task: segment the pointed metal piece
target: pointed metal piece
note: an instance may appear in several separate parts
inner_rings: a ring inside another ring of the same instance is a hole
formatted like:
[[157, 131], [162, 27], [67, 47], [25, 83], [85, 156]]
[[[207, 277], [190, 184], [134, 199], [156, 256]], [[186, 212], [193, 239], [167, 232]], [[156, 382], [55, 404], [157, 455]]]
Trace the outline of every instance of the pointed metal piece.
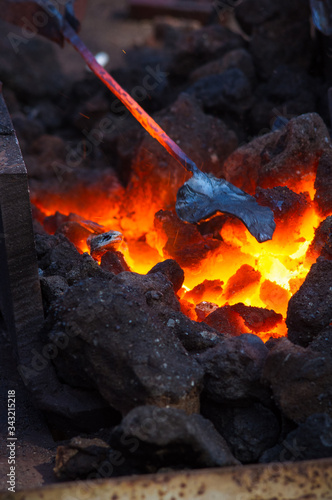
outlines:
[[273, 234], [276, 227], [272, 210], [269, 208], [258, 204], [254, 197], [246, 193], [232, 184], [223, 179], [219, 179], [209, 174], [204, 173], [197, 169], [192, 176], [179, 190], [177, 195], [176, 210], [178, 216], [186, 222], [195, 223], [210, 217], [217, 212], [221, 212], [233, 215], [240, 219], [245, 225], [249, 231], [260, 243], [272, 239]]

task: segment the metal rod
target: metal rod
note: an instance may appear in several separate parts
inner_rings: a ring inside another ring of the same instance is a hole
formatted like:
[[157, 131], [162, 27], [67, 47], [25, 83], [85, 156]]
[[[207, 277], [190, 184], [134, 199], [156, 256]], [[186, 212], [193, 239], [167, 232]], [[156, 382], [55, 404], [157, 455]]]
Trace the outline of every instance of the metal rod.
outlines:
[[195, 164], [183, 151], [148, 114], [114, 79], [98, 62], [68, 22], [64, 21], [63, 32], [64, 37], [79, 53], [85, 61], [88, 66], [95, 74], [109, 89], [126, 107], [138, 121], [149, 133], [156, 140], [188, 171], [195, 173], [198, 169]]

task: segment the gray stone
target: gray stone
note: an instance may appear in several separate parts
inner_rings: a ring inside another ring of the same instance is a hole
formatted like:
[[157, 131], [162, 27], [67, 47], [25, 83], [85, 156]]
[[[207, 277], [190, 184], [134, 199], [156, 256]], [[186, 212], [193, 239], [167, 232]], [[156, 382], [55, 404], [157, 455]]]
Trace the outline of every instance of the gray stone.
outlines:
[[231, 68], [222, 73], [203, 77], [195, 82], [192, 86], [187, 89], [187, 93], [194, 96], [202, 103], [204, 108], [208, 111], [216, 111], [220, 113], [231, 112], [239, 116], [249, 109], [252, 104], [251, 91], [251, 86], [249, 81], [245, 74], [238, 68]]
[[325, 124], [317, 113], [309, 113], [292, 119], [281, 129], [256, 138], [249, 143], [239, 148], [228, 157], [223, 166], [222, 173], [226, 180], [234, 184], [250, 194], [254, 194], [257, 186], [264, 188], [272, 188], [278, 186], [286, 186], [292, 189], [300, 182], [305, 174], [315, 174], [319, 159], [324, 151], [330, 151], [331, 146], [329, 134]]
[[[229, 465], [234, 465], [239, 463], [231, 453], [224, 439], [216, 430], [210, 421], [197, 414], [187, 415], [184, 411], [171, 408], [159, 408], [155, 406], [142, 406], [132, 410], [114, 430], [111, 436], [110, 444], [132, 458], [134, 456], [141, 462], [152, 465], [156, 468], [168, 466], [197, 467], [217, 467]], [[129, 442], [132, 449], [127, 448]]]
[[249, 463], [256, 462], [263, 453], [277, 442], [279, 436], [280, 430], [278, 419], [273, 411], [259, 403], [254, 403], [247, 406], [227, 406], [215, 403], [209, 400], [202, 403], [202, 414], [212, 422], [220, 434], [225, 437], [226, 441], [235, 457], [242, 463]]
[[62, 480], [66, 480], [84, 478], [92, 471], [99, 468], [108, 457], [110, 449], [109, 445], [101, 439], [95, 438], [92, 439], [79, 437], [74, 437], [69, 443], [69, 444], [58, 446], [56, 455], [54, 471], [56, 476]]
[[332, 417], [332, 358], [330, 354], [318, 352], [292, 344], [288, 339], [283, 338], [269, 352], [264, 367], [262, 377], [263, 382], [271, 387], [274, 400], [286, 417], [298, 423], [304, 422], [307, 417], [316, 413], [327, 413]]
[[167, 259], [164, 261], [156, 264], [147, 274], [152, 274], [157, 272], [161, 272], [163, 274], [172, 282], [174, 288], [175, 294], [179, 291], [183, 284], [184, 280], [184, 272], [176, 261], [172, 259]]
[[212, 400], [218, 402], [233, 402], [250, 399], [263, 400], [269, 399], [268, 391], [262, 386], [260, 380], [264, 364], [268, 351], [261, 339], [255, 335], [247, 334], [236, 337], [227, 337], [220, 341], [217, 346], [202, 353], [197, 355], [197, 359], [204, 369], [205, 373], [204, 386], [204, 393]]
[[263, 454], [260, 460], [261, 463], [278, 462], [290, 461], [309, 460], [330, 457], [332, 456], [332, 420], [330, 416], [323, 413], [311, 415], [296, 429], [289, 433], [282, 443], [277, 445]]
[[292, 296], [289, 302], [286, 321], [288, 328], [288, 338], [293, 342], [300, 345], [306, 346], [322, 331], [331, 324], [332, 314], [332, 261], [328, 260], [323, 257], [319, 257], [316, 263], [313, 264], [304, 282], [296, 294]]
[[[177, 315], [181, 316], [179, 303], [174, 294], [173, 286], [167, 278], [160, 273], [144, 276], [129, 272], [123, 272], [109, 281], [101, 279], [86, 279], [72, 286], [64, 296], [54, 305], [48, 318], [49, 340], [54, 343], [60, 337], [71, 334], [71, 340], [67, 348], [62, 350], [54, 360], [59, 375], [70, 385], [75, 377], [76, 384], [83, 385], [88, 380], [111, 406], [124, 413], [135, 407], [143, 404], [168, 405], [184, 409], [189, 413], [199, 411], [199, 397], [202, 387], [203, 370], [184, 348], [174, 332]], [[64, 374], [64, 366], [68, 367]]]
[[80, 280], [90, 277], [98, 277], [103, 280], [110, 280], [114, 275], [101, 269], [97, 262], [96, 263], [88, 253], [80, 254], [72, 243], [62, 234], [54, 236], [36, 235], [37, 249], [37, 254], [39, 257], [39, 266], [43, 271], [43, 276], [61, 276], [66, 279], [70, 286]]
[[234, 68], [240, 69], [251, 82], [255, 76], [255, 71], [251, 55], [243, 48], [228, 51], [222, 58], [209, 62], [193, 71], [190, 76], [190, 80], [194, 82], [207, 76], [216, 75], [220, 74], [229, 69]]

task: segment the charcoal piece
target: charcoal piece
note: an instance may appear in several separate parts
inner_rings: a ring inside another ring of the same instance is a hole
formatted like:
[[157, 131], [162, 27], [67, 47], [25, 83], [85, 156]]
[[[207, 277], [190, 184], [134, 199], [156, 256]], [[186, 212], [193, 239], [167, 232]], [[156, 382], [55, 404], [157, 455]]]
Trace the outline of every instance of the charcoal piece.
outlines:
[[329, 325], [318, 334], [315, 338], [310, 344], [310, 349], [323, 353], [327, 354], [332, 355], [332, 325]]
[[185, 33], [189, 34], [190, 33], [197, 29], [197, 20], [183, 19], [168, 16], [164, 16], [155, 18], [154, 23], [154, 34], [155, 38], [163, 44], [167, 49], [172, 48], [170, 49], [176, 48], [179, 41], [181, 37]]
[[247, 333], [248, 330], [245, 327], [242, 319], [240, 315], [236, 312], [232, 306], [226, 305], [216, 309], [209, 314], [204, 320], [205, 323], [223, 334], [230, 335], [234, 337]]
[[[273, 211], [275, 220], [277, 221], [278, 225], [287, 225], [287, 229], [292, 221], [291, 227], [297, 227], [299, 218], [304, 214], [306, 210], [310, 205], [310, 199], [307, 192], [298, 194], [291, 190], [286, 186], [277, 186], [271, 189], [265, 189], [258, 187], [256, 191], [255, 197], [260, 205], [267, 206]], [[288, 229], [288, 231], [292, 231], [292, 229]]]
[[116, 275], [122, 272], [127, 271], [131, 271], [122, 253], [118, 251], [108, 251], [102, 255], [100, 265], [101, 268]]
[[202, 259], [206, 257], [211, 250], [214, 250], [220, 246], [221, 242], [210, 237], [201, 235], [196, 226], [183, 222], [173, 213], [169, 211], [160, 211], [155, 214], [155, 227], [157, 231], [162, 233], [167, 237], [167, 241], [163, 249], [163, 251], [175, 260], [181, 267], [188, 268], [193, 268], [201, 263]]
[[64, 277], [60, 276], [51, 276], [47, 277], [41, 277], [40, 282], [43, 301], [47, 309], [51, 303], [61, 296], [67, 291], [69, 285], [68, 284]]
[[[4, 84], [9, 86], [21, 99], [29, 101], [29, 99], [40, 99], [41, 97], [58, 98], [60, 92], [63, 88], [65, 83], [63, 72], [60, 67], [55, 50], [51, 44], [47, 41], [43, 41], [38, 37], [26, 38], [22, 44], [20, 37], [18, 41], [13, 32], [9, 32], [7, 36], [2, 36], [0, 42], [0, 55], [1, 79]], [[1, 29], [2, 33], [8, 33], [8, 25], [4, 26], [3, 21], [1, 21]], [[13, 50], [13, 42], [16, 50]], [[25, 43], [28, 39], [30, 43]], [[9, 53], [12, 57], [7, 57]]]
[[280, 341], [282, 337], [276, 337], [278, 338], [272, 337], [271, 337], [265, 342], [265, 346], [270, 350]]
[[304, 282], [296, 294], [291, 297], [288, 307], [286, 323], [288, 327], [288, 338], [293, 342], [302, 346], [306, 346], [323, 330], [331, 324], [332, 310], [332, 262], [320, 256], [317, 261], [311, 268]]
[[39, 247], [37, 251], [40, 255], [39, 266], [43, 271], [43, 276], [61, 276], [66, 279], [70, 286], [74, 283], [87, 277], [98, 277], [102, 280], [111, 280], [114, 275], [102, 269], [87, 253], [82, 255], [78, 252], [73, 244], [62, 234], [57, 234], [59, 235], [35, 238]]
[[[313, 91], [315, 88], [315, 80], [310, 77], [307, 72], [290, 65], [281, 65], [276, 68], [271, 77], [267, 85], [268, 92], [268, 97], [273, 99], [274, 102], [288, 104], [287, 108], [288, 114], [293, 112], [289, 106], [293, 102], [298, 100], [307, 101], [305, 106], [315, 108], [315, 95]], [[306, 112], [310, 111], [308, 108]]]
[[69, 216], [65, 215], [58, 211], [56, 211], [53, 215], [45, 217], [43, 224], [46, 231], [50, 234], [54, 234], [61, 225], [69, 221]]
[[[81, 280], [70, 288], [65, 295], [52, 305], [47, 322], [48, 337], [51, 342], [73, 325], [75, 329], [75, 344], [71, 343], [53, 361], [58, 368], [59, 375], [64, 377], [59, 363], [63, 360], [71, 369], [72, 374], [64, 381], [70, 385], [73, 377], [87, 377], [107, 402], [116, 409], [124, 413], [141, 404], [152, 403], [162, 406], [169, 405], [185, 409], [189, 413], [198, 411], [203, 372], [202, 368], [188, 353], [181, 344], [173, 330], [177, 322], [171, 317], [179, 312], [180, 306], [174, 294], [173, 286], [165, 276], [160, 273], [144, 276], [129, 272], [123, 272], [109, 281], [93, 278]], [[84, 363], [77, 362], [77, 352], [79, 352]]]
[[[87, 366], [85, 352], [80, 341], [77, 337], [79, 330], [76, 323], [70, 323], [56, 332], [49, 335], [49, 341], [51, 356], [53, 347], [54, 345], [59, 350], [68, 350], [68, 354], [56, 356], [54, 363], [58, 379], [64, 384], [68, 384], [72, 387], [79, 388], [85, 390], [91, 390], [95, 393], [97, 393], [94, 379], [91, 375]], [[46, 331], [48, 327], [46, 319]], [[50, 311], [50, 307], [47, 312], [48, 314]], [[106, 402], [104, 406], [108, 406]]]
[[246, 145], [241, 147], [229, 156], [223, 166], [222, 173], [226, 180], [234, 184], [250, 194], [254, 194], [257, 186], [264, 188], [272, 188], [278, 186], [288, 186], [291, 190], [307, 174], [313, 175], [316, 171], [319, 159], [324, 151], [328, 151], [330, 147], [330, 140], [328, 131], [323, 121], [317, 113], [309, 113], [292, 119], [284, 128], [264, 135], [253, 140]]
[[[223, 334], [204, 323], [200, 323], [193, 321], [183, 314], [175, 312], [170, 314], [166, 324], [172, 331], [180, 341], [187, 351], [193, 354], [199, 353], [216, 346], [223, 337]], [[181, 302], [181, 312], [183, 313], [182, 304]], [[191, 308], [194, 308], [193, 304]]]
[[263, 131], [267, 132], [270, 128], [274, 131], [285, 126], [291, 118], [302, 114], [316, 111], [317, 107], [317, 95], [323, 92], [320, 91], [315, 80], [307, 74], [307, 72], [291, 65], [282, 65], [275, 68], [271, 77], [268, 82], [259, 85], [255, 90], [254, 94], [255, 102], [250, 112], [250, 120], [256, 133], [262, 135]]
[[222, 74], [227, 70], [233, 68], [239, 68], [251, 83], [255, 76], [255, 71], [252, 58], [248, 51], [243, 48], [238, 49], [235, 49], [228, 52], [220, 59], [214, 60], [198, 68], [191, 73], [190, 80], [194, 82], [208, 76]]
[[133, 409], [113, 431], [110, 438], [110, 445], [117, 449], [130, 458], [135, 457], [138, 462], [151, 466], [156, 470], [161, 467], [172, 467], [177, 466], [198, 468], [203, 467], [218, 467], [228, 465], [234, 465], [239, 463], [232, 455], [224, 439], [215, 429], [210, 421], [197, 414], [187, 415], [184, 411], [171, 408], [160, 408], [149, 405]]
[[[147, 74], [151, 75], [152, 84], [148, 83], [144, 90], [142, 90], [143, 94], [148, 90], [146, 98], [141, 99], [142, 93], [140, 92], [137, 97], [144, 109], [150, 114], [166, 106], [176, 98], [176, 94], [173, 89], [169, 84], [169, 65], [171, 61], [170, 52], [164, 49], [144, 46], [130, 48], [126, 50], [126, 67], [121, 67], [112, 71], [112, 75], [123, 88], [132, 89], [142, 86], [142, 82], [146, 82]], [[115, 113], [117, 112], [117, 108], [114, 104]]]
[[238, 297], [239, 295], [248, 294], [249, 290], [255, 285], [259, 284], [261, 277], [261, 273], [248, 264], [244, 264], [238, 269], [234, 275], [230, 277], [225, 288], [224, 295], [225, 300], [229, 300], [234, 297]]
[[216, 304], [210, 302], [204, 301], [201, 302], [195, 306], [195, 311], [197, 315], [197, 321], [204, 321], [209, 314], [210, 314], [219, 308], [220, 307]]
[[58, 211], [56, 211], [53, 215], [45, 217], [44, 222], [43, 220], [44, 227], [48, 233], [52, 234], [56, 233], [59, 228], [64, 224], [68, 222], [77, 222], [84, 228], [92, 234], [100, 234], [104, 232], [104, 227], [93, 221], [90, 221], [85, 219], [79, 215], [74, 213], [69, 213], [69, 215], [65, 215]]
[[253, 27], [250, 43], [250, 51], [252, 55], [257, 72], [260, 78], [267, 79], [272, 75], [276, 67], [283, 64], [290, 64], [304, 69], [308, 69], [310, 64], [310, 55], [313, 49], [310, 33], [310, 25], [309, 20], [310, 16], [308, 6], [305, 9], [302, 2], [299, 10], [292, 19], [289, 15], [285, 14], [286, 9], [276, 18], [272, 18], [261, 24]]
[[[236, 134], [231, 130], [218, 118], [205, 114], [196, 100], [187, 94], [180, 94], [176, 101], [167, 109], [160, 112], [154, 117], [158, 123], [200, 168], [215, 175], [220, 176], [222, 164], [229, 154], [234, 151], [238, 142]], [[132, 199], [126, 207], [126, 211], [136, 211], [141, 214], [143, 205], [148, 215], [152, 204], [156, 207], [154, 213], [161, 208], [174, 205], [177, 192], [189, 175], [177, 161], [170, 157], [169, 153], [156, 142], [153, 138], [146, 134], [139, 148], [132, 165], [132, 173], [128, 188], [128, 197]]]
[[68, 238], [75, 246], [78, 250], [85, 249], [87, 240], [89, 236], [93, 233], [84, 227], [80, 222], [72, 221], [68, 221], [60, 225], [54, 234], [62, 234]]
[[252, 103], [251, 94], [251, 86], [249, 81], [243, 72], [237, 68], [231, 68], [221, 74], [217, 75], [206, 76], [198, 80], [191, 86], [187, 89], [187, 93], [195, 96], [195, 98], [202, 102], [204, 108], [208, 111], [216, 111], [220, 113], [230, 112], [240, 116], [249, 109]]
[[203, 236], [205, 235], [209, 235], [216, 239], [222, 239], [220, 233], [221, 230], [226, 221], [228, 221], [230, 216], [222, 214], [223, 215], [218, 215], [206, 221], [202, 221], [197, 225], [198, 229]]
[[225, 406], [209, 400], [202, 402], [202, 412], [203, 416], [211, 421], [219, 433], [224, 436], [227, 443], [235, 457], [242, 463], [249, 463], [256, 462], [263, 453], [271, 447], [275, 445], [279, 437], [280, 429], [279, 421], [273, 411], [259, 403], [254, 403], [248, 406]]
[[33, 233], [36, 234], [46, 235], [47, 234], [43, 227], [43, 226], [38, 220], [34, 219], [32, 220], [33, 228]]
[[90, 246], [91, 255], [95, 260], [99, 259], [108, 251], [117, 251], [119, 248], [123, 240], [123, 234], [117, 231], [112, 230], [105, 233], [97, 235], [89, 236], [86, 243]]
[[31, 204], [31, 210], [33, 221], [35, 220], [42, 224], [45, 218], [45, 213], [39, 208], [33, 204]]
[[271, 3], [270, 0], [244, 0], [237, 5], [235, 11], [236, 17], [238, 21], [243, 29], [250, 33], [253, 27], [261, 24], [280, 15], [281, 2], [275, 2]]
[[230, 51], [244, 46], [244, 42], [241, 36], [236, 34], [224, 27], [215, 24], [201, 29], [185, 33], [179, 38], [177, 46], [174, 52], [173, 60], [169, 66], [169, 70], [172, 74], [185, 77], [195, 69], [200, 66], [210, 61], [221, 57], [225, 54]]
[[90, 438], [74, 437], [69, 443], [69, 444], [58, 446], [55, 461], [54, 473], [60, 480], [72, 480], [85, 478], [88, 474], [97, 469], [101, 466], [103, 462], [107, 460], [110, 449], [109, 445], [101, 439], [95, 438]]
[[70, 213], [68, 217], [69, 222], [70, 221], [78, 221], [82, 227], [83, 227], [92, 233], [97, 235], [100, 234], [104, 233], [104, 226], [101, 225], [95, 222], [96, 221], [87, 220], [80, 216], [76, 214], [72, 213]]
[[56, 237], [52, 235], [48, 234], [35, 234], [35, 242], [36, 252], [39, 265], [41, 260], [54, 248], [61, 242], [59, 241], [65, 241], [67, 240], [63, 237]]
[[269, 395], [267, 389], [263, 387], [260, 380], [265, 360], [268, 354], [268, 350], [261, 339], [255, 335], [247, 334], [237, 337], [225, 338], [219, 342], [217, 346], [197, 355], [196, 359], [201, 364], [205, 372], [204, 389], [204, 394], [215, 402], [237, 402], [250, 399], [259, 400], [269, 399]]
[[193, 303], [186, 300], [182, 298], [180, 304], [181, 308], [181, 312], [189, 318], [194, 321], [198, 320], [197, 319], [197, 316], [195, 310], [195, 306]]
[[283, 442], [268, 450], [264, 453], [260, 459], [260, 463], [279, 462], [290, 461], [311, 460], [330, 457], [332, 456], [332, 420], [330, 416], [324, 413], [318, 413], [310, 416], [294, 430], [289, 433]]
[[171, 259], [168, 259], [164, 261], [157, 263], [147, 274], [151, 274], [159, 272], [163, 274], [172, 282], [175, 294], [179, 291], [183, 284], [185, 275], [179, 264], [175, 260]]
[[314, 200], [318, 209], [320, 214], [324, 216], [331, 214], [332, 210], [332, 154], [331, 150], [326, 150], [328, 151], [323, 152], [318, 164], [317, 173], [314, 186], [316, 190], [315, 196]]
[[282, 321], [282, 315], [275, 312], [275, 311], [257, 307], [247, 306], [242, 303], [239, 303], [232, 306], [227, 305], [220, 308], [211, 313], [205, 320], [206, 323], [212, 327], [223, 333], [227, 333], [233, 336], [237, 336], [247, 332], [256, 333], [268, 332], [272, 330]]
[[304, 348], [294, 344], [287, 339], [283, 338], [270, 350], [265, 363], [262, 376], [263, 382], [271, 387], [274, 400], [286, 417], [298, 423], [304, 422], [307, 417], [315, 413], [327, 413], [332, 417], [332, 357], [327, 353], [316, 352], [308, 348]]
[[332, 216], [328, 216], [325, 220], [321, 222], [319, 226], [315, 230], [315, 235], [307, 251], [306, 256], [306, 261], [313, 264], [319, 256], [325, 257], [327, 259], [332, 260]]
[[214, 280], [209, 280], [205, 279], [203, 282], [197, 285], [191, 290], [187, 292], [184, 296], [184, 300], [191, 300], [197, 303], [203, 300], [217, 300], [221, 298], [223, 291], [222, 286], [224, 282], [218, 279]]
[[254, 333], [268, 332], [274, 328], [280, 323], [282, 319], [282, 315], [275, 312], [275, 311], [257, 307], [247, 306], [242, 303], [238, 303], [233, 306], [234, 310], [239, 314], [240, 314], [244, 321], [246, 326]]

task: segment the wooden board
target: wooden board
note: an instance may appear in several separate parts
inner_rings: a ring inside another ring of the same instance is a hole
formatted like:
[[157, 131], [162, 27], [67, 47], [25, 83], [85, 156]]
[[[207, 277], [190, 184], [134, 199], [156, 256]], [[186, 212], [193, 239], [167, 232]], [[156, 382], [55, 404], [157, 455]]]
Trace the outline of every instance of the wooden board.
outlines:
[[26, 344], [16, 351], [18, 358], [25, 357], [30, 348], [29, 339], [33, 339], [43, 323], [43, 311], [32, 225], [32, 220], [27, 177], [27, 173], [15, 133], [1, 92], [0, 95], [0, 284], [0, 308], [14, 346], [18, 346], [18, 341], [24, 336]]
[[42, 329], [44, 317], [34, 238], [27, 172], [12, 123], [1, 92], [2, 85], [0, 82], [0, 309], [16, 355], [17, 368], [37, 407], [42, 410], [75, 420], [92, 418], [94, 413], [108, 406], [96, 395], [62, 384], [58, 379], [48, 350], [47, 339], [42, 339]]

